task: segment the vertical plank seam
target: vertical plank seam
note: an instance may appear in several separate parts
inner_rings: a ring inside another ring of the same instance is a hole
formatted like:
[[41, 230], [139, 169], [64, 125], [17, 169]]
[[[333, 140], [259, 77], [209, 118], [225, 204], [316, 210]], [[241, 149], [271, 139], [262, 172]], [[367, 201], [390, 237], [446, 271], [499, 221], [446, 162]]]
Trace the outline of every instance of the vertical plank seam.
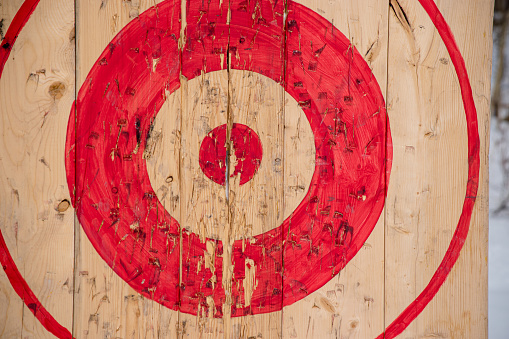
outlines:
[[179, 263], [178, 270], [179, 282], [177, 288], [178, 303], [177, 307], [176, 336], [178, 339], [183, 338], [183, 326], [181, 329], [181, 314], [182, 268], [183, 252], [182, 254], [183, 242], [182, 235], [183, 211], [185, 207], [182, 198], [183, 192], [182, 177], [183, 165], [182, 150], [183, 146], [182, 139], [182, 121], [184, 105], [184, 95], [187, 94], [187, 84], [183, 88], [182, 84], [183, 76], [183, 49], [184, 51], [186, 41], [185, 36], [185, 31], [187, 24], [187, 13], [186, 9], [187, 4], [187, 0], [182, 0], [180, 3], [180, 31], [179, 54], [179, 69], [180, 102], [179, 104], [180, 108], [179, 131], [178, 138], [179, 144], [178, 175], [180, 203], [179, 212], [181, 219], [178, 224], [179, 236]]
[[[223, 311], [223, 327], [231, 326], [231, 321], [224, 321], [224, 315], [227, 314], [227, 317], [231, 319], [231, 308], [233, 300], [231, 298], [232, 275], [229, 276], [230, 284], [230, 291], [227, 290], [228, 286], [224, 286], [224, 274], [230, 275], [225, 268], [225, 264], [229, 267], [232, 263], [234, 242], [230, 242], [230, 238], [233, 236], [230, 232], [232, 229], [233, 218], [232, 217], [232, 206], [230, 202], [229, 190], [230, 190], [229, 180], [230, 174], [230, 158], [232, 142], [231, 141], [231, 131], [233, 127], [233, 119], [231, 106], [232, 102], [231, 93], [230, 53], [231, 15], [231, 0], [228, 0], [228, 5], [226, 22], [228, 26], [228, 40], [226, 48], [226, 53], [227, 89], [226, 122], [226, 137], [225, 144], [226, 149], [225, 170], [225, 197], [227, 213], [228, 240], [225, 236], [223, 231], [223, 251], [230, 251], [230, 255], [225, 257], [230, 261], [228, 262], [223, 261], [222, 283], [225, 294], [230, 296], [230, 303], [228, 303], [228, 298], [226, 295], [225, 304], [229, 309], [228, 312]], [[231, 328], [223, 328], [223, 338], [228, 339], [228, 337], [231, 332]]]
[[[283, 83], [282, 90], [283, 94], [282, 99], [282, 120], [283, 124], [282, 141], [281, 150], [282, 148], [282, 169], [281, 167], [282, 175], [282, 196], [281, 211], [284, 220], [285, 205], [286, 207], [285, 198], [285, 162], [286, 158], [285, 151], [286, 117], [285, 112], [286, 114], [287, 76], [287, 34], [286, 25], [288, 13], [288, 1], [284, 0], [284, 12], [282, 25], [283, 41], [283, 66], [282, 79]], [[284, 314], [284, 273], [285, 269], [284, 254], [285, 251], [284, 232], [281, 231], [281, 313], [280, 338], [283, 338]], [[282, 226], [278, 226], [283, 230]]]
[[228, 26], [228, 39], [226, 51], [226, 61], [227, 65], [226, 69], [227, 73], [227, 96], [226, 119], [226, 148], [225, 171], [225, 190], [226, 202], [228, 210], [228, 227], [232, 228], [231, 227], [230, 209], [229, 192], [229, 176], [230, 162], [231, 144], [230, 140], [231, 136], [231, 131], [233, 126], [232, 119], [232, 110], [230, 106], [232, 102], [230, 92], [231, 88], [230, 67], [231, 67], [230, 60], [230, 33], [231, 35], [230, 26], [230, 21], [229, 19], [231, 7], [231, 2], [228, 0], [227, 22]]
[[389, 110], [388, 104], [389, 94], [389, 71], [390, 49], [390, 17], [391, 11], [390, 0], [387, 0], [387, 41], [386, 64], [386, 73], [385, 96], [385, 107], [386, 111], [385, 122], [385, 145], [384, 178], [384, 184], [385, 188], [384, 197], [384, 219], [383, 223], [384, 227], [383, 238], [383, 277], [384, 275], [383, 284], [383, 313], [382, 317], [383, 323], [383, 336], [385, 339], [386, 319], [386, 261], [386, 255], [387, 211], [387, 195], [388, 191], [387, 178], [387, 144], [388, 138], [389, 116], [388, 112]]
[[[71, 333], [73, 339], [76, 335], [75, 330], [77, 325], [75, 320], [76, 312], [76, 299], [78, 276], [79, 272], [77, 262], [77, 248], [79, 252], [79, 223], [77, 220], [77, 212], [76, 205], [74, 209], [73, 228], [74, 229], [73, 236], [73, 240], [74, 244], [73, 249], [73, 279], [72, 290], [73, 294], [72, 299], [72, 310]], [[75, 34], [74, 43], [74, 100], [72, 104], [74, 107], [74, 122], [75, 126], [74, 131], [74, 143], [76, 143], [77, 123], [77, 107], [76, 100], [77, 102], [78, 82], [77, 84], [78, 76], [78, 50], [77, 39], [78, 35], [77, 32], [78, 28], [77, 21], [77, 0], [74, 0], [74, 30]], [[74, 157], [74, 170], [75, 174], [74, 181], [74, 187], [77, 188], [76, 157]]]

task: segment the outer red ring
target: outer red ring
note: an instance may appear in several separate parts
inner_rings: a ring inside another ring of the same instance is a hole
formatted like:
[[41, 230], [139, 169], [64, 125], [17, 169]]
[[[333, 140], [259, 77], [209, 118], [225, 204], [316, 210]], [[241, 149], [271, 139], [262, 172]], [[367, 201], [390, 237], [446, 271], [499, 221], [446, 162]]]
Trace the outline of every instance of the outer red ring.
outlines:
[[[312, 11], [292, 2], [288, 2], [287, 35], [283, 36], [284, 6], [262, 1], [249, 5], [242, 1], [205, 4], [190, 2], [187, 11], [186, 44], [179, 59], [177, 39], [180, 31], [178, 1], [168, 0], [145, 12], [125, 27], [102, 54], [88, 75], [78, 95], [77, 114], [71, 114], [66, 147], [68, 183], [79, 220], [96, 250], [114, 271], [140, 293], [172, 309], [195, 315], [200, 308], [221, 318], [227, 293], [222, 286], [224, 252], [222, 241], [215, 241], [215, 269], [203, 268], [206, 246], [197, 235], [183, 231], [181, 248], [178, 241], [181, 228], [158, 201], [148, 179], [143, 153], [153, 119], [164, 102], [164, 91], [172, 92], [179, 87], [179, 70], [188, 80], [205, 72], [212, 72], [226, 68], [225, 54], [230, 51], [230, 68], [257, 72], [283, 84], [283, 39], [286, 39], [286, 91], [297, 100], [305, 113], [315, 135], [316, 165], [308, 193], [299, 206], [282, 225], [248, 240], [238, 240], [233, 244], [231, 258], [234, 269], [231, 294], [233, 317], [279, 310], [321, 287], [343, 268], [362, 246], [374, 227], [384, 206], [385, 189], [392, 153], [383, 98], [372, 72], [362, 57], [339, 30], [330, 31], [330, 23]], [[249, 304], [244, 301], [243, 283], [247, 258], [255, 262], [257, 284]], [[180, 285], [178, 271], [180, 254], [183, 258], [182, 281]], [[229, 24], [217, 18], [227, 18], [228, 4], [232, 10]], [[207, 296], [214, 298], [214, 309], [208, 309]]]
[[480, 160], [480, 143], [478, 129], [477, 113], [472, 95], [472, 90], [463, 58], [454, 38], [453, 34], [433, 0], [419, 0], [435, 26], [445, 44], [457, 74], [461, 90], [467, 123], [468, 147], [468, 178], [465, 198], [461, 215], [451, 242], [441, 263], [428, 284], [418, 297], [393, 321], [377, 339], [393, 338], [402, 332], [422, 311], [433, 298], [443, 284], [459, 256], [468, 234], [472, 214], [478, 191]]

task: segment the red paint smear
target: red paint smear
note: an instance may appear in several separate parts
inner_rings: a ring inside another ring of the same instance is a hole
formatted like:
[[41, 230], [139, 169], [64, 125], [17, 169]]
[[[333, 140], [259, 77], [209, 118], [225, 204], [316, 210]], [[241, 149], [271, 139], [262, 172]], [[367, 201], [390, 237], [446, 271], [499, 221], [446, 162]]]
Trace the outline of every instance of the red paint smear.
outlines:
[[469, 79], [463, 58], [456, 43], [451, 30], [433, 0], [418, 0], [430, 17], [445, 44], [454, 66], [458, 77], [467, 121], [468, 149], [468, 179], [466, 189], [466, 195], [461, 215], [456, 229], [448, 249], [441, 263], [428, 284], [421, 293], [386, 329], [377, 339], [388, 338], [393, 338], [402, 332], [424, 309], [433, 298], [443, 284], [459, 256], [468, 234], [470, 221], [478, 190], [480, 159], [479, 155], [480, 143], [479, 139], [477, 115]]
[[[374, 227], [384, 206], [386, 181], [389, 173], [392, 153], [384, 101], [378, 85], [368, 65], [340, 31], [331, 29], [328, 21], [306, 8], [292, 2], [288, 3], [288, 15], [284, 23], [285, 3], [235, 1], [219, 3], [188, 2], [187, 14], [186, 43], [179, 57], [178, 45], [180, 1], [169, 0], [142, 14], [123, 29], [101, 55], [91, 70], [78, 94], [75, 111], [71, 112], [66, 147], [66, 164], [68, 184], [77, 215], [85, 232], [100, 255], [114, 271], [140, 293], [172, 309], [196, 315], [200, 308], [220, 318], [226, 297], [222, 284], [223, 246], [219, 240], [207, 239], [216, 243], [214, 282], [212, 270], [203, 268], [206, 246], [196, 234], [188, 232], [170, 215], [158, 200], [150, 183], [143, 155], [155, 116], [164, 102], [166, 92], [172, 92], [180, 86], [179, 71], [190, 80], [202, 74], [224, 69], [229, 58], [231, 68], [256, 72], [277, 81], [299, 103], [315, 135], [316, 166], [307, 195], [283, 225], [272, 225], [273, 229], [246, 241], [235, 241], [231, 252], [234, 275], [231, 292], [233, 317], [272, 312], [303, 298], [325, 284], [345, 266], [362, 246]], [[258, 285], [253, 293], [250, 306], [245, 306], [243, 284], [246, 259], [254, 260]], [[215, 309], [208, 310], [207, 296], [213, 296]], [[180, 284], [178, 268], [180, 252], [183, 258]], [[229, 5], [231, 9], [230, 25], [225, 24]], [[282, 72], [286, 61], [288, 73]], [[182, 232], [182, 249], [178, 242]]]
[[[239, 184], [240, 186], [248, 182], [256, 173], [261, 163], [263, 154], [261, 142], [257, 134], [252, 129], [247, 126], [242, 124], [234, 123], [231, 130], [230, 137], [236, 161], [234, 170], [230, 177], [240, 176]], [[227, 125], [222, 125], [215, 128], [204, 138], [200, 147], [199, 158], [200, 167], [205, 175], [213, 181], [221, 185], [225, 185], [226, 177], [226, 159], [227, 155], [226, 144]]]
[[[34, 315], [47, 330], [59, 338], [72, 338], [71, 333], [54, 319], [51, 315], [41, 304], [20, 273], [10, 254], [0, 229], [0, 262], [9, 280], [15, 291]], [[26, 0], [22, 5], [14, 17], [2, 41], [0, 48], [0, 78], [6, 62], [9, 56], [15, 42], [21, 30], [24, 26], [39, 3], [39, 0]]]

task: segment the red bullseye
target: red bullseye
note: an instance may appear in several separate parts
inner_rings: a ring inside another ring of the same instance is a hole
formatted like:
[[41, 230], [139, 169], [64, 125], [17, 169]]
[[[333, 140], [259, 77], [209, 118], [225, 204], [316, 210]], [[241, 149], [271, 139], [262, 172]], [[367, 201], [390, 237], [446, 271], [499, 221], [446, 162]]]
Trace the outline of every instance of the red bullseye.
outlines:
[[[262, 147], [261, 142], [257, 134], [250, 128], [242, 124], [234, 123], [231, 130], [230, 139], [232, 147], [231, 154], [234, 154], [235, 160], [232, 164], [234, 170], [230, 177], [240, 176], [239, 184], [242, 185], [249, 181], [256, 173], [260, 165], [262, 158]], [[226, 179], [226, 162], [233, 160], [227, 153], [226, 145], [227, 131], [227, 125], [221, 125], [212, 130], [204, 139], [201, 144], [199, 156], [199, 164], [204, 174], [213, 181], [224, 186]]]

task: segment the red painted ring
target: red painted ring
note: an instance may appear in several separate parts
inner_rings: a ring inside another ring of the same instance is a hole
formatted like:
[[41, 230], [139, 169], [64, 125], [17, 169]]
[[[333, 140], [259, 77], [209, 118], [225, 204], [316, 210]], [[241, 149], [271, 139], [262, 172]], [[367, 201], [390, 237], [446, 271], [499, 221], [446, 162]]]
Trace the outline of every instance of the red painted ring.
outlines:
[[[196, 234], [182, 231], [182, 249], [178, 240], [181, 227], [159, 202], [150, 184], [143, 153], [152, 122], [165, 99], [165, 93], [178, 89], [180, 72], [189, 80], [201, 74], [225, 69], [227, 49], [231, 55], [230, 68], [252, 71], [266, 76], [283, 85], [304, 111], [315, 135], [316, 167], [307, 195], [288, 219], [271, 230], [246, 241], [235, 241], [231, 256], [234, 269], [231, 294], [233, 317], [275, 311], [300, 299], [321, 287], [343, 268], [362, 246], [374, 227], [384, 206], [385, 189], [390, 167], [384, 159], [392, 160], [392, 150], [386, 120], [385, 104], [378, 85], [369, 67], [347, 38], [339, 30], [331, 30], [329, 22], [308, 9], [292, 2], [288, 3], [287, 34], [283, 36], [284, 4], [273, 5], [268, 1], [258, 2], [259, 9], [240, 1], [230, 1], [231, 19], [229, 26], [225, 21], [228, 2], [206, 4], [207, 8], [200, 8], [201, 3], [188, 3], [187, 14], [186, 43], [180, 55], [177, 40], [180, 31], [178, 1], [170, 0], [148, 10], [124, 28], [101, 55], [84, 82], [77, 99], [77, 114], [71, 113], [66, 147], [68, 184], [79, 219], [85, 232], [100, 255], [114, 271], [140, 293], [172, 309], [195, 315], [200, 308], [216, 317], [222, 317], [226, 294], [222, 285], [224, 247], [221, 241], [215, 241], [215, 270], [203, 268], [205, 245]], [[243, 283], [247, 258], [255, 262], [257, 284], [249, 306], [245, 306]], [[182, 281], [179, 285], [179, 253], [183, 258]], [[215, 308], [208, 310], [206, 296], [213, 296]], [[286, 39], [286, 76], [283, 72], [284, 39]]]

